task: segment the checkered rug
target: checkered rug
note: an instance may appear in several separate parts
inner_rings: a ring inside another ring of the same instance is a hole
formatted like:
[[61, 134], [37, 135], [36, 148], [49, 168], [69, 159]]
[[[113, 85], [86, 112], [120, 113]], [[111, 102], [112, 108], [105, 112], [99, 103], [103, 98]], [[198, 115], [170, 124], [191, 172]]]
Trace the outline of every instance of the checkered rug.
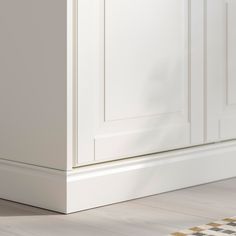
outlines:
[[199, 226], [198, 227], [194, 227], [187, 230], [180, 231], [180, 232], [173, 233], [169, 236], [235, 236], [236, 234], [236, 217], [231, 217], [233, 218], [227, 218], [220, 221], [212, 222], [208, 224]]

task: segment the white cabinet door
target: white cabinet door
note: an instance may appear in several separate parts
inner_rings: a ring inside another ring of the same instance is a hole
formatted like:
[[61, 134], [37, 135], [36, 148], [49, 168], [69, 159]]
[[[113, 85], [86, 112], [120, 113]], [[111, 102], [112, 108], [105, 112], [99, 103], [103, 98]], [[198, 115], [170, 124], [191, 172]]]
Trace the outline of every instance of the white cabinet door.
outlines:
[[78, 73], [78, 159], [76, 165], [108, 160], [120, 159], [184, 147], [203, 142], [203, 26], [203, 1], [197, 0], [190, 1], [184, 0], [78, 0], [78, 26], [78, 53], [77, 57]]
[[236, 21], [236, 0], [208, 0], [206, 7], [206, 44], [206, 89], [207, 93], [206, 116], [207, 121], [206, 134], [206, 138], [207, 142], [222, 140], [232, 139], [236, 138], [236, 29], [235, 25]]

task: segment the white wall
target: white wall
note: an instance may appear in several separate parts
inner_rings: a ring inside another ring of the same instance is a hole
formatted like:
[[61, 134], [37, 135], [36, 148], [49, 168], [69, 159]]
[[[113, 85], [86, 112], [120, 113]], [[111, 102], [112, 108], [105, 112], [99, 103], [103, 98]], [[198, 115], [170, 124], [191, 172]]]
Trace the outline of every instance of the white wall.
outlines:
[[0, 41], [0, 158], [33, 164], [36, 165], [60, 169], [66, 169], [66, 60], [66, 16], [66, 0], [0, 0], [0, 30], [1, 34]]

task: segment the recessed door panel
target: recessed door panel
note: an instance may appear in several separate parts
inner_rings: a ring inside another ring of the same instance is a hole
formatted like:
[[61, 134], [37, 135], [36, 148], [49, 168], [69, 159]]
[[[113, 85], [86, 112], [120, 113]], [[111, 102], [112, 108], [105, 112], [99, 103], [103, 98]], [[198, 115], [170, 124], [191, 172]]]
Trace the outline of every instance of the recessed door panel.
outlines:
[[150, 0], [146, 1], [128, 0], [110, 0], [105, 2], [105, 118], [107, 121], [120, 119], [135, 118], [143, 116], [152, 116], [169, 113], [181, 112], [185, 109], [186, 99], [186, 71], [187, 70], [186, 59], [188, 46], [186, 36], [186, 25], [187, 21], [186, 16], [186, 2], [181, 0]]

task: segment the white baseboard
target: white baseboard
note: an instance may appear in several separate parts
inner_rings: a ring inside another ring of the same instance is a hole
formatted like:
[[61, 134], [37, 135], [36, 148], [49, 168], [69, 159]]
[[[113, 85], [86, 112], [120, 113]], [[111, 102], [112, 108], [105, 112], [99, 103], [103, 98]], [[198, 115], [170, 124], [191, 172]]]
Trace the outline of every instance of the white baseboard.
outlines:
[[99, 166], [94, 166], [82, 169], [75, 170], [74, 172], [68, 174], [68, 182], [67, 212], [73, 212], [114, 203], [156, 194], [206, 183], [236, 176], [236, 142], [229, 142], [196, 147], [187, 149], [145, 156], [134, 159], [121, 161], [116, 163], [109, 163]]
[[64, 213], [70, 213], [101, 206], [124, 201], [183, 188], [210, 182], [233, 177], [236, 177], [236, 141], [227, 142], [179, 150], [158, 154], [149, 155], [121, 161], [107, 163], [85, 167], [81, 167], [69, 172], [53, 170], [5, 161], [0, 161], [0, 198], [3, 198], [19, 202]]

